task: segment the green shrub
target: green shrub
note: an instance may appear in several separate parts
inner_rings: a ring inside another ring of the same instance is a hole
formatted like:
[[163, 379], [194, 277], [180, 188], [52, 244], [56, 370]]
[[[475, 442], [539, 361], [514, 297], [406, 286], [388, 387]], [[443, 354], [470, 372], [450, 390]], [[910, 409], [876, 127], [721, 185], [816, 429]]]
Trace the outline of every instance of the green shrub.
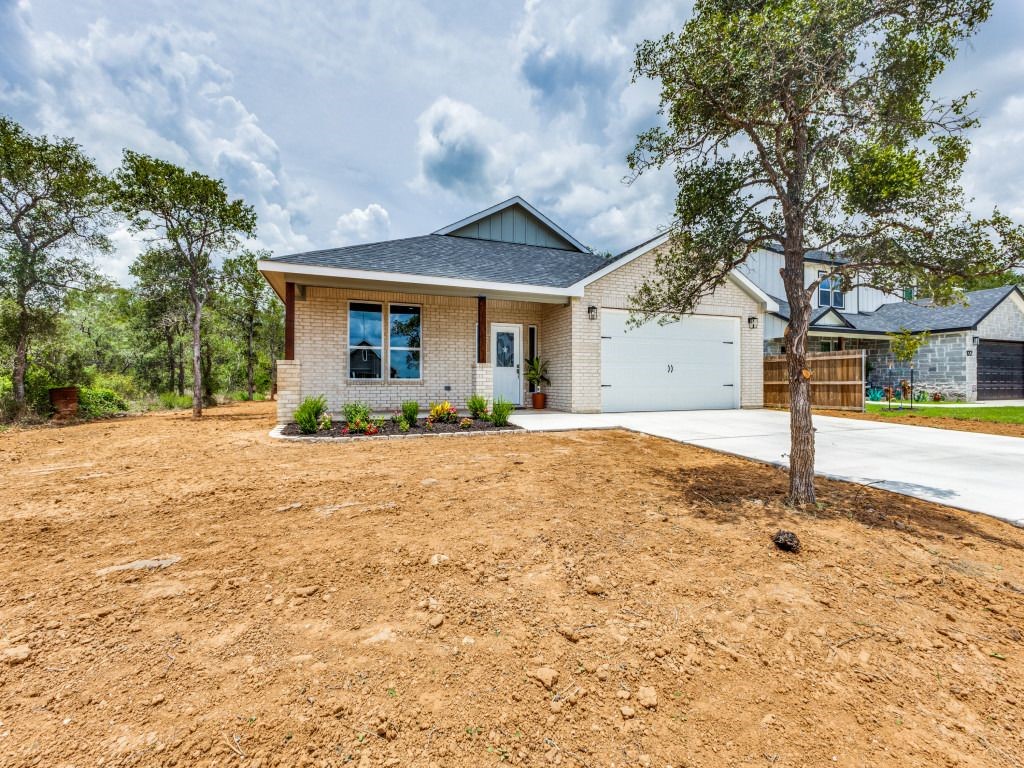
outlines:
[[404, 416], [400, 416], [397, 422], [397, 426], [400, 432], [405, 433], [409, 432], [410, 428], [410, 424], [409, 423]]
[[488, 412], [487, 403], [487, 399], [481, 395], [474, 394], [467, 399], [467, 407], [473, 419], [481, 419], [486, 418]]
[[419, 413], [419, 405], [417, 401], [404, 401], [401, 406], [401, 415], [409, 427], [417, 423]]
[[92, 376], [90, 381], [86, 382], [90, 388], [112, 390], [126, 401], [136, 401], [142, 399], [145, 393], [143, 388], [137, 383], [132, 375], [112, 372], [97, 372]]
[[509, 425], [509, 417], [514, 410], [514, 404], [502, 398], [494, 400], [490, 419], [493, 425], [499, 427], [503, 427]]
[[326, 398], [322, 395], [314, 397], [310, 396], [306, 397], [294, 413], [294, 418], [302, 434], [315, 434], [321, 421], [321, 417], [326, 413]]
[[192, 396], [187, 394], [179, 395], [174, 392], [163, 392], [158, 395], [158, 400], [161, 406], [166, 409], [191, 409], [192, 405]]
[[356, 401], [343, 405], [341, 410], [345, 422], [350, 425], [369, 422], [371, 418], [371, 407], [365, 402]]
[[96, 387], [84, 387], [79, 389], [79, 401], [78, 412], [80, 417], [88, 419], [104, 418], [118, 413], [122, 413], [128, 410], [128, 404], [123, 398], [111, 389]]

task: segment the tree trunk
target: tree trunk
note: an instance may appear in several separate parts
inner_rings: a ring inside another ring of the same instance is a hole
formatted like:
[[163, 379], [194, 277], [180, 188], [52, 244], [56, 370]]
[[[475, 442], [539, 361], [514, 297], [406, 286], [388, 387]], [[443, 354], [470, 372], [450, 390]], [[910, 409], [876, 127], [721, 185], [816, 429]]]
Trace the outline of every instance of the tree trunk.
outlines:
[[210, 406], [215, 405], [213, 386], [214, 384], [212, 366], [212, 352], [208, 342], [203, 344], [203, 390], [204, 404]]
[[193, 299], [192, 337], [193, 367], [193, 417], [198, 418], [202, 417], [203, 396], [204, 392], [203, 387], [201, 331], [202, 305], [198, 300]]
[[15, 416], [20, 416], [24, 413], [26, 406], [26, 398], [25, 381], [27, 366], [28, 342], [27, 321], [21, 316], [18, 323], [12, 378]]
[[783, 276], [790, 308], [790, 317], [786, 333], [786, 348], [790, 398], [790, 425], [791, 437], [789, 503], [798, 506], [815, 504], [814, 465], [815, 445], [810, 396], [810, 371], [807, 367], [807, 346], [808, 330], [811, 313], [810, 299], [804, 286], [803, 250], [799, 248], [791, 249], [787, 247], [786, 260]]
[[168, 392], [173, 392], [175, 388], [176, 362], [173, 333], [170, 328], [165, 331], [165, 337], [167, 345], [168, 383]]
[[184, 345], [180, 339], [177, 346], [177, 364], [178, 368], [177, 381], [177, 393], [180, 397], [184, 395], [185, 387]]
[[249, 321], [248, 328], [246, 354], [247, 362], [247, 368], [246, 372], [247, 380], [247, 388], [248, 398], [250, 401], [254, 400], [254, 359], [255, 355], [254, 344], [254, 322]]

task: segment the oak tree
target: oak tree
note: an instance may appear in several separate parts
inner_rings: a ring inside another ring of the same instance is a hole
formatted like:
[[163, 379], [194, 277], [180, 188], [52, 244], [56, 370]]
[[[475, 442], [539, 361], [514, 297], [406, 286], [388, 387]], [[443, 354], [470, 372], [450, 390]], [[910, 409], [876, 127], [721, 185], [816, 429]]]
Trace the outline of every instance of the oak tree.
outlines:
[[[991, 0], [700, 0], [681, 31], [637, 46], [634, 76], [659, 81], [664, 124], [642, 133], [628, 159], [634, 174], [672, 165], [678, 188], [669, 246], [657, 258], [656, 273], [632, 297], [633, 321], [673, 321], [688, 313], [756, 250], [770, 248], [785, 253], [781, 274], [790, 311], [786, 342], [791, 409], [790, 502], [797, 504], [815, 503], [814, 450], [807, 343], [813, 296], [822, 279], [872, 286], [892, 293], [909, 284], [939, 303], [955, 301], [958, 286], [984, 276], [1001, 275], [1020, 262], [1021, 230], [998, 210], [982, 220], [970, 217], [959, 179], [969, 151], [965, 132], [977, 122], [969, 110], [971, 93], [943, 100], [930, 95], [935, 79], [990, 12]], [[819, 280], [805, 285], [804, 256], [811, 250], [838, 254]]]

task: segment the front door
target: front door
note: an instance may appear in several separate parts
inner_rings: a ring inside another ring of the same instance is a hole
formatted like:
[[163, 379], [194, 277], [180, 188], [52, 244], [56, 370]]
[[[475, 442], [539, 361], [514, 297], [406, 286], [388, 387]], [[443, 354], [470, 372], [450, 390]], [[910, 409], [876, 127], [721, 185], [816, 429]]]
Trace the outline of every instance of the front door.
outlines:
[[502, 399], [521, 406], [523, 389], [522, 380], [522, 361], [521, 326], [509, 324], [492, 324], [491, 339], [493, 354], [493, 391], [494, 399]]

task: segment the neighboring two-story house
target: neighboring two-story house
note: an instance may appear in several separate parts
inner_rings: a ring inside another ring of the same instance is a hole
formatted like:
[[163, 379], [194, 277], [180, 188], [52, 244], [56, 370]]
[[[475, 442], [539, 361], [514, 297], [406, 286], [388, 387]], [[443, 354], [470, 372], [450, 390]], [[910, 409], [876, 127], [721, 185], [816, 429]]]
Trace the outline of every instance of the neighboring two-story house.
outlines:
[[[946, 307], [935, 306], [928, 299], [917, 299], [909, 286], [896, 296], [873, 288], [823, 279], [812, 299], [815, 308], [810, 327], [809, 352], [866, 349], [868, 384], [881, 387], [909, 377], [909, 371], [896, 362], [890, 350], [888, 334], [906, 329], [916, 333], [929, 331], [929, 338], [914, 360], [915, 383], [924, 391], [941, 393], [945, 398], [969, 401], [1024, 398], [1024, 295], [1014, 285], [965, 293], [962, 302]], [[785, 352], [785, 330], [789, 320], [789, 309], [780, 272], [785, 256], [765, 249], [752, 255], [739, 270], [778, 303], [779, 311], [766, 314], [764, 333], [766, 355]], [[822, 252], [808, 252], [804, 263], [806, 287], [830, 273], [842, 258]]]

